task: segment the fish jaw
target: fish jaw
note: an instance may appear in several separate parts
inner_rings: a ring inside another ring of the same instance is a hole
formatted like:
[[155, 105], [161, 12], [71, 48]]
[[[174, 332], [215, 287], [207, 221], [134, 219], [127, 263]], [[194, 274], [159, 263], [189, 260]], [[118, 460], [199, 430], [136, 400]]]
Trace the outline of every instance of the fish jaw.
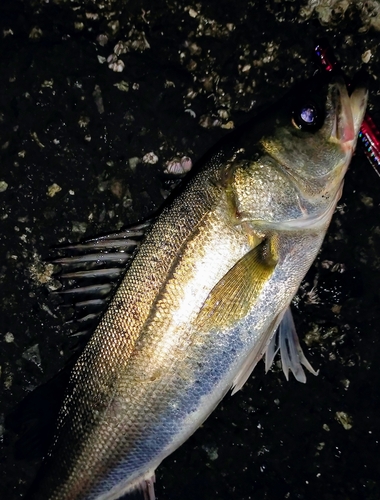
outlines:
[[344, 83], [339, 80], [335, 83], [335, 91], [337, 95], [336, 99], [337, 101], [336, 105], [337, 112], [335, 121], [330, 140], [335, 141], [344, 145], [348, 142], [352, 144], [356, 136], [355, 132], [353, 116], [350, 100], [347, 89]]
[[339, 95], [339, 99], [336, 107], [336, 118], [330, 139], [330, 143], [336, 143], [341, 149], [343, 153], [341, 160], [332, 171], [324, 179], [327, 187], [326, 192], [331, 194], [336, 193], [337, 202], [340, 198], [343, 188], [343, 179], [355, 150], [360, 129], [366, 110], [368, 95], [368, 91], [363, 87], [357, 88], [349, 95], [346, 85], [339, 79], [335, 82], [336, 91]]
[[338, 111], [336, 116], [336, 120], [332, 131], [330, 140], [342, 144], [343, 149], [352, 154], [355, 147], [362, 122], [365, 114], [368, 92], [363, 86], [356, 89], [349, 95], [346, 85], [339, 79], [336, 83], [336, 91], [339, 95], [338, 102], [336, 106]]
[[363, 87], [359, 87], [353, 91], [350, 96], [350, 105], [353, 118], [354, 136], [354, 147], [356, 144], [358, 136], [365, 114], [367, 105], [368, 95], [368, 90]]

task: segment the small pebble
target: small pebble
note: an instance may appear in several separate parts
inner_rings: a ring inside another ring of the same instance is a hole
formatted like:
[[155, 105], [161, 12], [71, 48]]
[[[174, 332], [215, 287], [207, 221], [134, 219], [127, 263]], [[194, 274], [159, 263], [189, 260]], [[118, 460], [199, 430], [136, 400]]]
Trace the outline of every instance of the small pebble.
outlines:
[[14, 336], [11, 332], [7, 332], [4, 337], [5, 342], [10, 343], [14, 342]]
[[50, 197], [54, 197], [55, 195], [56, 194], [62, 190], [62, 189], [58, 184], [54, 183], [48, 187], [47, 195]]
[[154, 152], [150, 152], [146, 154], [145, 154], [142, 159], [143, 162], [149, 164], [156, 164], [158, 161], [158, 157]]
[[372, 54], [371, 50], [366, 50], [362, 55], [362, 59], [363, 63], [367, 64], [370, 60], [372, 56]]
[[336, 412], [335, 415], [336, 420], [342, 425], [345, 430], [350, 430], [352, 427], [352, 418], [345, 412]]
[[133, 158], [129, 158], [128, 163], [131, 170], [134, 171], [136, 169], [137, 165], [140, 161], [140, 158], [136, 157], [131, 157]]

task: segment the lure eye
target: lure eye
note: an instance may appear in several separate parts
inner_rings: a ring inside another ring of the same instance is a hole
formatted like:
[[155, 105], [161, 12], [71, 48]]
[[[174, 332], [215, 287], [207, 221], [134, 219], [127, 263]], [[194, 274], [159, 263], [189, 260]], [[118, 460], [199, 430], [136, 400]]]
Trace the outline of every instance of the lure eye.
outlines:
[[321, 125], [321, 117], [317, 107], [314, 103], [310, 102], [306, 102], [297, 108], [293, 113], [292, 120], [293, 124], [296, 128], [304, 130], [313, 131], [317, 130]]

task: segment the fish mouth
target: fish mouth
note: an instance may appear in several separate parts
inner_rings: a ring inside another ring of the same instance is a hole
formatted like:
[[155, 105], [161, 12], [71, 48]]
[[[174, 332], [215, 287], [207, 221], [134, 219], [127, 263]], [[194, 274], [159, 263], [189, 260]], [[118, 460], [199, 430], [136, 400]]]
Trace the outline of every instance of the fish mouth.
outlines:
[[332, 99], [335, 105], [336, 113], [331, 135], [331, 140], [349, 146], [356, 142], [357, 138], [366, 108], [368, 92], [364, 85], [360, 85], [349, 93], [347, 87], [342, 78], [338, 78], [333, 82]]

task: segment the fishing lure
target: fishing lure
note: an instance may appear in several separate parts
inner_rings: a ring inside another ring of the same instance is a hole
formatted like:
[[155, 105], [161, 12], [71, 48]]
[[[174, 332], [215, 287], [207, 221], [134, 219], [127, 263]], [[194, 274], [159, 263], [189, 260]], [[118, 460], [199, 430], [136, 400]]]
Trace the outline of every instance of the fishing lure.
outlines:
[[[369, 113], [366, 112], [358, 135], [363, 145], [365, 153], [376, 173], [380, 178], [380, 132]], [[341, 70], [338, 62], [335, 57], [331, 48], [326, 42], [320, 42], [315, 47], [315, 52], [320, 64], [325, 71], [332, 72], [340, 72]]]

